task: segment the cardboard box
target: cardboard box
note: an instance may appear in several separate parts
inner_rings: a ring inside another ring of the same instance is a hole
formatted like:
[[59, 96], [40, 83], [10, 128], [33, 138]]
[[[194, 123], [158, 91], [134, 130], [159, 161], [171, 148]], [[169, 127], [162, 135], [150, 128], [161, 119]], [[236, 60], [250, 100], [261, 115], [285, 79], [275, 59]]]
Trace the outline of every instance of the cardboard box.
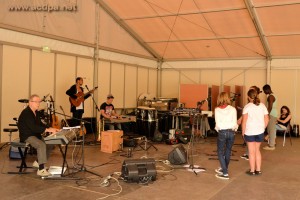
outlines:
[[111, 153], [120, 149], [123, 145], [123, 131], [121, 130], [108, 130], [106, 131], [102, 131], [101, 134], [101, 150], [102, 152]]

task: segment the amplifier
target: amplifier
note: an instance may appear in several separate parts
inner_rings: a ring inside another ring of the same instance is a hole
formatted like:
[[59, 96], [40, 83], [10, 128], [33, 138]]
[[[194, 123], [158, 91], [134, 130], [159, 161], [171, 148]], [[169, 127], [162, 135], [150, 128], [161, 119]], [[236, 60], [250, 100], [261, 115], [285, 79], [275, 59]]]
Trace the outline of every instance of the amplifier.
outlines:
[[155, 160], [151, 158], [147, 158], [149, 159], [127, 159], [123, 161], [121, 172], [121, 176], [124, 180], [126, 182], [134, 182], [146, 184], [148, 183], [156, 180], [156, 176], [157, 174], [155, 164]]

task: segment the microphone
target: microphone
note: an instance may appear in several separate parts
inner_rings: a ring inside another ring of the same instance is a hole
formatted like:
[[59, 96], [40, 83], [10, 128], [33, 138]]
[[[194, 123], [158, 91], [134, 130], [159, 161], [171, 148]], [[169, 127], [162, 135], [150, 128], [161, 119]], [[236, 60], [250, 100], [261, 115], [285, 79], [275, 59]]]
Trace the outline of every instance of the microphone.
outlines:
[[87, 85], [85, 85], [86, 88], [89, 92], [89, 89]]
[[197, 103], [197, 104], [201, 104], [201, 105], [205, 103], [207, 101], [208, 103], [208, 98], [203, 100], [202, 100]]

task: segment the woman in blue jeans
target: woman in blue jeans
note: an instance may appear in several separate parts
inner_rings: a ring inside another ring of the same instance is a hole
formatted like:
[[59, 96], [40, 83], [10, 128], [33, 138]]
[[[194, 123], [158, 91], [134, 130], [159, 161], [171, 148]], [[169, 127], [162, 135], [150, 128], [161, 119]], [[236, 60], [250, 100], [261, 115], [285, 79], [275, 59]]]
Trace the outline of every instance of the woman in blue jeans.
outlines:
[[217, 104], [219, 106], [215, 108], [215, 118], [216, 124], [215, 128], [218, 133], [217, 149], [218, 157], [221, 167], [215, 170], [217, 172], [216, 177], [221, 179], [225, 179], [225, 180], [229, 179], [228, 172], [228, 168], [230, 160], [232, 146], [234, 145], [235, 131], [238, 127], [237, 120], [237, 112], [234, 107], [230, 105], [231, 103], [228, 93], [222, 92], [218, 97]]

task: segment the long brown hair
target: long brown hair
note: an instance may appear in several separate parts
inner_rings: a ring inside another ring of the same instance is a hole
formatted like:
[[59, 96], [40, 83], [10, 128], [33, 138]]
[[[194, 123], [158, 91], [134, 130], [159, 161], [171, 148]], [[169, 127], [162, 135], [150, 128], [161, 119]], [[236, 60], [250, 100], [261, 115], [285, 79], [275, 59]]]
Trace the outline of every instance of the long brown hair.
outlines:
[[256, 89], [250, 89], [247, 94], [250, 99], [253, 99], [253, 103], [258, 106], [260, 104], [260, 100], [258, 96], [258, 93]]

